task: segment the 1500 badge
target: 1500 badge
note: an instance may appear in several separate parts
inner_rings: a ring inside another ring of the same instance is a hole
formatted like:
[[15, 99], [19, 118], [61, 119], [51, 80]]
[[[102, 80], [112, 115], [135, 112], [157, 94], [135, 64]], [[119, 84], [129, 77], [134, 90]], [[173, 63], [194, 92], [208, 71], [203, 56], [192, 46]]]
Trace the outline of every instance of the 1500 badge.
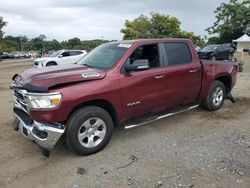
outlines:
[[140, 104], [142, 102], [138, 101], [133, 102], [129, 103], [128, 102], [127, 107], [129, 107], [134, 106]]

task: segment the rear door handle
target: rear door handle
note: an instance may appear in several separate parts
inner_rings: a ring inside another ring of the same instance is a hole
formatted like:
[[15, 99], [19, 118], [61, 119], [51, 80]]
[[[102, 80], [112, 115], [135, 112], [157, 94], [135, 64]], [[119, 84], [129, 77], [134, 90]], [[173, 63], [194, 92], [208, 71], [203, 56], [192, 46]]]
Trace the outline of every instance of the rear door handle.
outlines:
[[165, 77], [165, 75], [157, 75], [153, 77], [155, 77], [155, 79], [160, 79]]

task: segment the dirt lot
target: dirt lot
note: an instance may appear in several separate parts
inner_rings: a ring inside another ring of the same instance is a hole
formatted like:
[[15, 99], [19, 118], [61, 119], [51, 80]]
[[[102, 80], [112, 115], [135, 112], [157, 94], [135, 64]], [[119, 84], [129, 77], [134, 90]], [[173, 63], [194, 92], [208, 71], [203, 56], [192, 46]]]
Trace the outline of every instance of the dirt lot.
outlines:
[[143, 126], [128, 130], [116, 129], [110, 143], [102, 152], [86, 157], [81, 157], [69, 151], [61, 140], [48, 159], [40, 154], [37, 146], [27, 140], [19, 133], [12, 130], [12, 95], [9, 89], [10, 78], [14, 73], [18, 73], [32, 66], [31, 61], [21, 62], [0, 62], [0, 183], [0, 187], [64, 187], [68, 188], [93, 187], [200, 187], [245, 187], [250, 188], [250, 108], [250, 61], [246, 63], [244, 72], [238, 74], [238, 81], [233, 93], [237, 101], [234, 105], [227, 100], [222, 109], [216, 112], [208, 112], [200, 108]]

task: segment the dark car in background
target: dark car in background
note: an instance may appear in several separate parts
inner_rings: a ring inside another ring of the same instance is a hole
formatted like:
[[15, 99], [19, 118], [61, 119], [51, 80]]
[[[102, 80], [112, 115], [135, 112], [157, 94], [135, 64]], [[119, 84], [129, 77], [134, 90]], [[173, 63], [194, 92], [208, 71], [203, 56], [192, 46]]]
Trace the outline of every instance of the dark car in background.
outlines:
[[209, 45], [205, 47], [199, 51], [198, 52], [199, 57], [200, 59], [209, 60], [231, 60], [233, 57], [234, 52], [235, 54], [235, 49], [230, 46], [230, 44], [216, 44], [214, 45]]
[[14, 57], [12, 55], [6, 52], [1, 52], [3, 53], [0, 52], [1, 59], [11, 59]]
[[250, 48], [247, 48], [243, 49], [243, 52], [247, 52], [250, 56]]

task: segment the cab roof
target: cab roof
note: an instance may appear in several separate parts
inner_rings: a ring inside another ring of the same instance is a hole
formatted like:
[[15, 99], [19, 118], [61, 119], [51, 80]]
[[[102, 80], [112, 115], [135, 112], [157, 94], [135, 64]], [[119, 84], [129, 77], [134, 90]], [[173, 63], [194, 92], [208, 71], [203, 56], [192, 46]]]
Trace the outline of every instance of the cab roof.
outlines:
[[155, 43], [164, 42], [171, 42], [175, 41], [184, 42], [191, 42], [191, 40], [190, 39], [178, 38], [155, 38], [153, 39], [143, 39], [127, 40], [116, 41], [113, 43], [124, 43], [129, 44], [144, 43], [148, 43], [157, 42]]

